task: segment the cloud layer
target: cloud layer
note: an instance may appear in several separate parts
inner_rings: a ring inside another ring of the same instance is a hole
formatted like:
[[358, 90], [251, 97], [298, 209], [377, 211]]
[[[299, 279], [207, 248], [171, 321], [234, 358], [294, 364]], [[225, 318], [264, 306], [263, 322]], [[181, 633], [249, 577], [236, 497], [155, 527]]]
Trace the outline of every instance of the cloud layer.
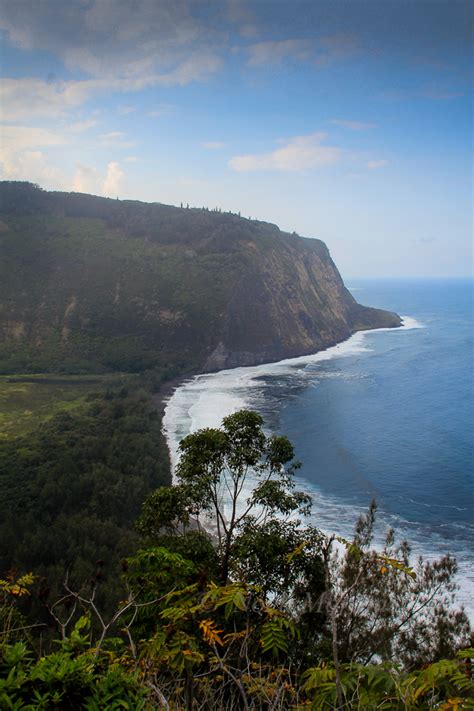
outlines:
[[230, 159], [229, 164], [232, 169], [239, 172], [250, 171], [273, 171], [296, 172], [333, 165], [342, 158], [342, 149], [332, 146], [326, 146], [321, 144], [327, 135], [323, 133], [314, 133], [309, 135], [293, 137], [280, 147], [271, 152], [260, 154], [251, 154], [236, 156]]
[[92, 78], [130, 78], [156, 74], [169, 74], [179, 70], [192, 54], [208, 53], [213, 39], [212, 34], [191, 11], [190, 4], [184, 0], [134, 0], [95, 0], [85, 3], [81, 0], [31, 2], [30, 0], [17, 0], [2, 4], [0, 27], [6, 31], [15, 45], [24, 50], [46, 50], [60, 57], [68, 70], [81, 72]]

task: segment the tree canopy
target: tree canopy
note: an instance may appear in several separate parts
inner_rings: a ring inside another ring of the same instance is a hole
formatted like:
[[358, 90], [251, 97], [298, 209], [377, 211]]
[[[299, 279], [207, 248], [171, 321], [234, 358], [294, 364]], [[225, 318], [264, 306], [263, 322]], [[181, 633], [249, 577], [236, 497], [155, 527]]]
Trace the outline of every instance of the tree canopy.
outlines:
[[181, 455], [176, 472], [177, 483], [172, 487], [159, 488], [146, 503], [138, 526], [143, 534], [154, 535], [162, 529], [169, 531], [187, 530], [191, 526], [199, 530], [208, 529], [215, 538], [219, 561], [219, 577], [223, 583], [227, 582], [230, 572], [240, 565], [237, 553], [251, 546], [257, 534], [262, 537], [264, 531], [283, 541], [290, 529], [283, 529], [282, 521], [297, 516], [306, 516], [310, 509], [310, 497], [295, 488], [294, 473], [298, 466], [294, 459], [293, 447], [286, 437], [264, 435], [262, 417], [255, 412], [243, 410], [224, 418], [221, 429], [203, 429], [184, 438], [179, 445]]

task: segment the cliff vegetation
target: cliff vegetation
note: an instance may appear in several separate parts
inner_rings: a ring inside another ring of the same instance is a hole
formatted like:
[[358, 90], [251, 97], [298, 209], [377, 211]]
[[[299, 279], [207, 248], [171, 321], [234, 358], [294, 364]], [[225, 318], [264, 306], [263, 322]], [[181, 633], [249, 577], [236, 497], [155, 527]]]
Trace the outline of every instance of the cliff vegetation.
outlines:
[[239, 217], [234, 214], [101, 198], [83, 194], [46, 192], [29, 183], [0, 182], [0, 373], [36, 372], [99, 373], [118, 371], [138, 372], [171, 364], [183, 372], [254, 364], [313, 352], [342, 340], [358, 329], [398, 326], [401, 320], [394, 314], [358, 305], [346, 289], [323, 241], [281, 232], [275, 225]]

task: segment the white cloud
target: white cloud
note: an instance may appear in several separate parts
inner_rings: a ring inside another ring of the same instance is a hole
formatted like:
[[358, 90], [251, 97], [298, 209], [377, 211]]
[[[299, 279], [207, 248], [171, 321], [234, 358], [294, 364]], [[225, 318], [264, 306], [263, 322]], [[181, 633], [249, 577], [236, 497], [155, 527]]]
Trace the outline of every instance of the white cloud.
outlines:
[[139, 162], [140, 159], [136, 156], [126, 156], [128, 157], [124, 158], [124, 162], [130, 163], [134, 163]]
[[219, 150], [225, 147], [227, 145], [223, 142], [217, 141], [207, 141], [209, 142], [205, 142], [201, 143], [201, 146], [209, 150]]
[[249, 38], [253, 38], [257, 37], [259, 33], [256, 24], [248, 23], [241, 26], [239, 32], [242, 37]]
[[193, 12], [193, 5], [186, 0], [136, 0], [132, 3], [128, 0], [69, 0], [65, 3], [54, 0], [43, 0], [39, 2], [13, 2], [3, 3], [0, 21], [0, 28], [6, 31], [11, 42], [25, 50], [41, 49], [53, 53], [62, 60], [68, 69], [81, 71], [94, 78], [118, 78], [125, 79], [144, 75], [166, 73], [182, 64], [190, 55], [207, 51], [218, 44], [218, 32], [199, 16], [199, 12]]
[[27, 180], [31, 182], [37, 183], [44, 187], [57, 188], [65, 187], [65, 180], [59, 169], [49, 163], [46, 156], [42, 151], [34, 150], [24, 150], [14, 155], [3, 153], [0, 157], [0, 170], [2, 179], [7, 180]]
[[106, 82], [93, 80], [48, 82], [39, 79], [25, 78], [16, 79], [10, 78], [4, 78], [1, 83], [0, 90], [1, 115], [3, 121], [28, 120], [38, 117], [58, 118], [64, 116], [70, 111], [83, 103], [94, 94], [105, 90]]
[[102, 134], [99, 135], [99, 139], [106, 142], [109, 141], [120, 140], [124, 138], [126, 133], [118, 131], [114, 131], [116, 132], [110, 132]]
[[46, 187], [62, 187], [66, 185], [64, 177], [58, 168], [51, 163], [49, 158], [41, 149], [50, 149], [66, 144], [66, 139], [63, 135], [41, 128], [10, 125], [1, 125], [0, 130], [0, 153], [1, 173], [3, 179], [26, 180], [36, 182]]
[[3, 78], [0, 87], [1, 120], [5, 121], [30, 120], [34, 117], [56, 118], [65, 116], [72, 110], [82, 105], [90, 99], [98, 95], [102, 96], [114, 93], [133, 92], [159, 85], [167, 86], [178, 85], [185, 85], [194, 81], [204, 81], [221, 66], [221, 60], [211, 53], [190, 58], [172, 70], [161, 74], [146, 74], [136, 78], [95, 79], [48, 82], [40, 79], [24, 78]]
[[321, 68], [341, 61], [346, 60], [360, 53], [361, 49], [358, 39], [353, 35], [341, 33], [319, 38], [318, 45], [317, 55], [315, 59], [315, 65]]
[[100, 189], [101, 177], [98, 171], [95, 167], [78, 163], [76, 166], [76, 171], [73, 180], [73, 190], [77, 192], [86, 193], [97, 194]]
[[226, 13], [229, 20], [234, 23], [239, 24], [251, 22], [253, 23], [256, 20], [254, 11], [250, 4], [244, 0], [226, 0], [224, 4]]
[[326, 67], [336, 62], [348, 59], [359, 52], [360, 48], [358, 40], [351, 35], [343, 34], [334, 35], [312, 39], [302, 38], [290, 38], [282, 40], [275, 40], [263, 41], [248, 45], [245, 49], [249, 55], [248, 64], [252, 66], [274, 65], [280, 64], [285, 60], [295, 60], [309, 63], [318, 68]]
[[27, 148], [43, 146], [55, 146], [65, 144], [66, 140], [63, 135], [41, 128], [12, 125], [0, 125], [1, 147], [5, 150], [19, 150]]
[[236, 156], [230, 159], [229, 165], [232, 169], [240, 172], [249, 171], [272, 170], [293, 172], [328, 166], [336, 163], [341, 159], [343, 152], [339, 147], [321, 145], [326, 135], [322, 133], [315, 133], [310, 135], [293, 137], [285, 145], [271, 152], [262, 154], [251, 154]]
[[85, 120], [83, 121], [74, 123], [68, 126], [67, 129], [70, 132], [76, 133], [80, 133], [88, 130], [93, 127], [97, 124], [97, 120]]
[[211, 51], [196, 53], [192, 55], [169, 72], [154, 76], [155, 83], [168, 86], [173, 85], [179, 85], [183, 86], [195, 81], [204, 81], [221, 69], [223, 62], [221, 58]]
[[119, 131], [113, 131], [108, 133], [100, 134], [99, 137], [100, 145], [107, 147], [125, 148], [129, 148], [135, 145], [135, 141], [126, 140], [126, 133]]
[[162, 103], [155, 109], [147, 113], [147, 116], [152, 117], [160, 117], [170, 115], [173, 113], [176, 107], [171, 104]]
[[63, 96], [59, 97], [53, 86], [45, 81], [34, 79], [15, 79], [4, 77], [0, 85], [1, 117], [3, 121], [28, 119], [34, 116], [48, 115], [49, 117], [60, 115], [65, 111]]
[[107, 168], [107, 173], [102, 188], [103, 195], [114, 197], [121, 193], [122, 181], [124, 177], [124, 173], [121, 168], [118, 162], [113, 161], [108, 163]]
[[372, 160], [367, 162], [367, 167], [371, 170], [382, 168], [388, 165], [390, 161], [383, 159], [379, 160]]
[[34, 117], [42, 117], [55, 118], [65, 116], [68, 112], [82, 104], [94, 95], [110, 90], [120, 90], [120, 82], [110, 84], [103, 80], [62, 81], [50, 82], [38, 79], [26, 78], [3, 78], [0, 88], [0, 99], [2, 120], [30, 120]]
[[121, 192], [124, 173], [119, 163], [115, 161], [112, 161], [107, 164], [107, 169], [105, 177], [103, 172], [94, 166], [80, 163], [76, 163], [76, 171], [73, 180], [73, 190], [77, 192], [95, 194], [102, 194], [108, 196], [115, 197]]
[[117, 110], [119, 114], [123, 115], [127, 115], [136, 111], [136, 108], [132, 106], [126, 105], [122, 106], [119, 106]]
[[330, 122], [333, 124], [338, 125], [351, 130], [358, 131], [362, 131], [371, 129], [377, 127], [377, 124], [372, 123], [349, 120], [338, 119], [334, 119]]
[[313, 50], [313, 42], [306, 39], [285, 39], [287, 40], [264, 41], [249, 45], [246, 49], [249, 54], [248, 65], [255, 66], [269, 64], [280, 64], [284, 59], [291, 58], [299, 60], [310, 60]]

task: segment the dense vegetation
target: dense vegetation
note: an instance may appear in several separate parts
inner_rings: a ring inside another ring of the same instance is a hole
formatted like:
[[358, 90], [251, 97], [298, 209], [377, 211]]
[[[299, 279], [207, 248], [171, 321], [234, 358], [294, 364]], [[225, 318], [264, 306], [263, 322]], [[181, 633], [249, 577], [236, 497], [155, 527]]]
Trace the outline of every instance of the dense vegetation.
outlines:
[[[449, 611], [456, 563], [450, 559], [411, 565], [408, 545], [397, 546], [389, 532], [385, 551], [370, 550], [375, 506], [359, 521], [353, 541], [339, 541], [344, 553], [334, 552], [334, 541], [303, 522], [312, 505], [308, 496], [295, 489], [293, 449], [286, 437], [265, 437], [259, 414], [243, 411], [224, 419], [222, 428], [202, 430], [182, 440], [177, 486], [160, 488], [146, 500], [138, 524], [142, 546], [124, 561], [122, 583], [126, 591], [115, 612], [105, 616], [97, 599], [102, 582], [96, 579], [89, 590], [77, 590], [68, 579], [61, 599], [47, 603], [50, 617], [60, 641], [42, 646], [38, 656], [37, 627], [31, 628], [21, 601], [35, 596], [35, 581], [30, 575], [0, 581], [0, 670], [0, 707], [18, 709], [226, 709], [297, 710], [308, 709], [472, 709], [474, 697], [470, 661], [474, 650], [461, 650], [469, 641], [469, 629], [464, 613]], [[244, 495], [250, 479], [253, 485], [250, 494]]]
[[135, 550], [137, 539], [132, 527], [144, 499], [151, 490], [170, 481], [166, 442], [161, 432], [161, 420], [147, 392], [136, 387], [130, 391], [124, 387], [90, 395], [82, 408], [59, 413], [28, 434], [3, 441], [0, 447], [0, 570], [32, 570], [43, 578], [54, 596], [68, 573], [72, 585], [81, 586], [97, 573], [97, 561], [101, 559], [100, 576], [106, 579], [101, 591], [109, 605], [117, 601], [117, 578], [120, 558]]
[[0, 192], [0, 373], [97, 373], [121, 371], [136, 372], [171, 364], [181, 372], [268, 361], [313, 351], [343, 339], [359, 328], [400, 325], [396, 315], [359, 306], [346, 290], [323, 242], [280, 232], [275, 225], [244, 219], [232, 214], [102, 198], [72, 193], [48, 193], [28, 183], [2, 182]]

